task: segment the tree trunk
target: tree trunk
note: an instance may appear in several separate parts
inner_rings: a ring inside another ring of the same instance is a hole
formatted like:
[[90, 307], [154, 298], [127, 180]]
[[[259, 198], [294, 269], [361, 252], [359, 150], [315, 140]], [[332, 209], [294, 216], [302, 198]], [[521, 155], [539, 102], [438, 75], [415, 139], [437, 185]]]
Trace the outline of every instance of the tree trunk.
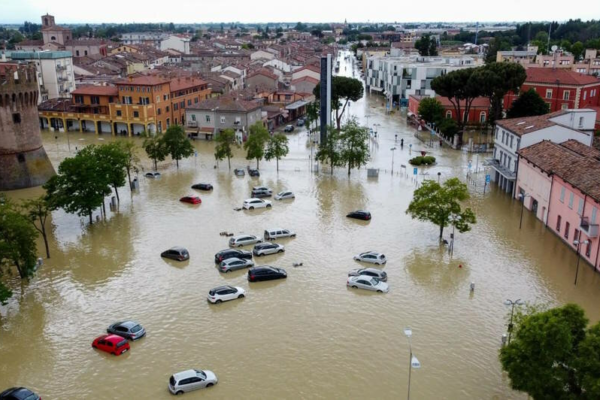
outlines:
[[89, 216], [89, 222], [91, 226], [93, 224], [92, 213], [90, 210], [88, 214]]
[[105, 199], [103, 199], [102, 202], [102, 209], [104, 216], [105, 221], [106, 219], [106, 212], [105, 203]]
[[333, 175], [333, 171], [334, 165], [333, 167], [333, 163], [332, 161], [330, 165], [331, 169], [330, 174]]
[[176, 166], [178, 170], [179, 166], [178, 161], [180, 160], [176, 159]]
[[130, 169], [129, 167], [126, 169], [127, 171], [128, 178], [130, 190], [133, 191], [133, 189], [131, 183]]
[[279, 158], [276, 158], [276, 168], [278, 173], [279, 169], [279, 163], [278, 165], [279, 161]]
[[115, 192], [118, 203], [120, 203], [120, 200], [117, 186], [115, 185], [113, 185]]
[[18, 260], [13, 261], [15, 262], [15, 266], [16, 266], [19, 273], [21, 279], [23, 279], [26, 277], [23, 274], [23, 272], [19, 263]]
[[229, 171], [231, 168], [230, 157], [228, 157], [228, 161]]
[[256, 168], [258, 171], [259, 167], [259, 158], [256, 158]]
[[41, 230], [44, 241], [46, 252], [47, 258], [50, 259], [49, 245], [48, 242], [47, 235], [45, 227], [45, 224], [42, 224], [40, 219], [41, 227], [42, 228]]
[[443, 233], [444, 227], [442, 223], [440, 226], [440, 233], [439, 238], [441, 241], [443, 237]]
[[154, 170], [157, 171], [157, 159], [152, 160], [154, 161]]
[[352, 175], [351, 174], [351, 164], [349, 161], [348, 166], [348, 176]]

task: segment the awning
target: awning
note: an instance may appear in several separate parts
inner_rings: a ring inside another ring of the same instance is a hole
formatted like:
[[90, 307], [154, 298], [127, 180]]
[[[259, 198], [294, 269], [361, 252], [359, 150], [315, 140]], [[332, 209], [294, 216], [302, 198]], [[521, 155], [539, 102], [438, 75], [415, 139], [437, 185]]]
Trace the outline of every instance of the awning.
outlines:
[[288, 110], [295, 110], [299, 108], [309, 104], [309, 101], [299, 100], [295, 102], [290, 104], [285, 107]]
[[385, 89], [379, 87], [373, 86], [371, 86], [370, 89], [372, 91], [381, 92]]
[[214, 128], [208, 127], [201, 127], [199, 131], [201, 132], [210, 133], [214, 133]]

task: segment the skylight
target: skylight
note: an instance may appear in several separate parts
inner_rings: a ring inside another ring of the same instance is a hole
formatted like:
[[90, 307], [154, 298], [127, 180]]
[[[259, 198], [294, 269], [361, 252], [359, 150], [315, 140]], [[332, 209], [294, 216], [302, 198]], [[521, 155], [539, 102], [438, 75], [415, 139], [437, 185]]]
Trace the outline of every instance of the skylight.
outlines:
[[524, 128], [526, 130], [530, 129], [534, 127], [534, 125], [531, 125]]
[[517, 125], [521, 125], [525, 124], [525, 121], [522, 121], [516, 124]]

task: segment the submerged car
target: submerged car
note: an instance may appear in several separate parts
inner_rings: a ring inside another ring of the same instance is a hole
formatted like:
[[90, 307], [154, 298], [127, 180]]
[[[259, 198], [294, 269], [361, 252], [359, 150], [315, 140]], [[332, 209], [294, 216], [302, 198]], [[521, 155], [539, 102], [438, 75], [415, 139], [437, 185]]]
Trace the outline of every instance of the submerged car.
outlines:
[[254, 262], [250, 259], [242, 259], [234, 257], [233, 258], [229, 258], [221, 262], [219, 266], [219, 271], [225, 273], [254, 266]]
[[354, 256], [354, 260], [359, 261], [371, 263], [379, 265], [384, 265], [387, 261], [387, 260], [384, 254], [372, 251], [367, 251], [369, 252], [364, 252]]
[[249, 168], [248, 170], [249, 176], [254, 177], [260, 177], [260, 173], [258, 169], [253, 169]]
[[217, 384], [218, 380], [216, 376], [212, 371], [206, 370], [199, 370], [192, 369], [180, 372], [170, 376], [168, 388], [171, 393], [177, 395], [196, 390], [210, 387]]
[[275, 200], [294, 199], [295, 197], [294, 193], [290, 191], [281, 191], [283, 192], [279, 192], [274, 198]]
[[264, 239], [267, 240], [274, 240], [280, 238], [292, 238], [296, 237], [296, 233], [290, 230], [286, 229], [276, 228], [271, 228], [273, 229], [268, 229], [264, 231]]
[[189, 259], [189, 253], [185, 248], [179, 247], [174, 247], [161, 253], [161, 257], [166, 258], [167, 258], [178, 261], [185, 261]]
[[226, 249], [222, 250], [215, 254], [215, 263], [218, 264], [225, 260], [232, 258], [245, 259], [252, 259], [252, 255], [251, 251], [240, 250], [236, 249]]
[[237, 169], [234, 169], [234, 174], [237, 176], [245, 176], [245, 172], [244, 169], [239, 168], [235, 168]]
[[200, 197], [196, 196], [185, 196], [181, 198], [180, 197], [180, 202], [182, 202], [190, 204], [201, 204], [201, 200]]
[[387, 273], [374, 268], [361, 268], [363, 269], [359, 269], [351, 270], [348, 274], [348, 276], [362, 276], [360, 275], [374, 277], [380, 280], [381, 281], [386, 282], [387, 280]]
[[243, 288], [226, 285], [217, 287], [210, 290], [208, 295], [207, 300], [213, 304], [236, 299], [240, 299], [245, 297], [245, 291]]
[[158, 178], [162, 175], [158, 172], [147, 172], [145, 175], [145, 177], [150, 178]]
[[259, 243], [261, 243], [263, 240], [257, 236], [253, 235], [243, 234], [245, 235], [240, 235], [232, 237], [229, 240], [229, 246], [232, 247], [241, 247], [245, 245], [249, 245]]
[[292, 125], [286, 125], [284, 129], [284, 132], [293, 132], [294, 130], [294, 126]]
[[355, 219], [366, 220], [371, 220], [371, 213], [367, 211], [361, 210], [356, 210], [358, 211], [354, 211], [347, 214], [346, 217]]
[[6, 390], [0, 393], [0, 400], [41, 400], [41, 397], [40, 397], [32, 391], [26, 388], [22, 387], [14, 387]]
[[255, 245], [253, 249], [253, 254], [256, 256], [262, 256], [272, 254], [281, 253], [285, 251], [284, 245], [266, 242], [264, 243], [260, 243]]
[[213, 186], [211, 184], [207, 183], [199, 183], [191, 186], [192, 189], [200, 190], [204, 191], [208, 191], [213, 190]]
[[270, 201], [264, 200], [257, 198], [252, 198], [245, 200], [243, 204], [243, 208], [246, 209], [252, 210], [256, 208], [271, 208], [272, 204]]
[[347, 286], [353, 288], [357, 288], [374, 291], [382, 293], [386, 293], [389, 291], [389, 287], [387, 283], [383, 282], [376, 278], [369, 276], [365, 276], [361, 275], [359, 276], [352, 276], [348, 278], [347, 282]]
[[251, 268], [248, 272], [248, 281], [252, 282], [265, 281], [270, 280], [283, 279], [287, 278], [287, 272], [283, 269], [265, 265]]
[[95, 339], [92, 344], [92, 348], [104, 351], [117, 356], [122, 354], [130, 350], [130, 346], [127, 340], [123, 337], [113, 334], [106, 335], [102, 335]]
[[134, 321], [129, 320], [115, 323], [111, 325], [107, 328], [107, 333], [117, 335], [125, 338], [131, 340], [137, 340], [145, 336], [146, 332], [144, 328], [138, 323]]
[[303, 118], [299, 118], [297, 121], [296, 125], [299, 127], [303, 126], [305, 123], [305, 119]]
[[254, 198], [271, 197], [272, 195], [272, 191], [269, 189], [256, 189], [258, 190], [253, 189], [251, 193], [251, 196]]

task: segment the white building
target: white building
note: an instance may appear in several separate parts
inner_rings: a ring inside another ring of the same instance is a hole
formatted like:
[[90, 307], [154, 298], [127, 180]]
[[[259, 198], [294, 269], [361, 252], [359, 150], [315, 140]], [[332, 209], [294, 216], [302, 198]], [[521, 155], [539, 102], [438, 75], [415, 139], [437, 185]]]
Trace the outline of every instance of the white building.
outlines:
[[276, 55], [271, 52], [263, 50], [258, 50], [252, 53], [251, 52], [250, 59], [253, 60], [257, 60], [262, 59], [271, 60], [276, 57], [274, 56]]
[[160, 50], [165, 51], [169, 49], [173, 49], [178, 51], [184, 54], [190, 54], [190, 38], [183, 37], [176, 35], [170, 35], [168, 38], [164, 39], [160, 42]]
[[375, 56], [367, 58], [365, 80], [367, 89], [371, 92], [380, 92], [388, 98], [396, 102], [402, 99], [408, 99], [410, 95], [435, 96], [435, 92], [431, 88], [431, 82], [434, 78], [452, 71], [465, 68], [470, 68], [482, 65], [484, 61], [479, 57], [470, 56], [452, 57], [433, 57], [411, 56], [390, 57], [386, 56]]
[[121, 42], [124, 44], [133, 45], [140, 44], [149, 45], [159, 49], [161, 48], [161, 42], [166, 39], [171, 35], [163, 33], [139, 32], [133, 32], [131, 33], [125, 33], [121, 34]]
[[40, 51], [36, 52], [15, 51], [11, 52], [6, 52], [5, 56], [8, 60], [24, 62], [34, 62], [38, 71], [39, 102], [62, 97], [71, 97], [70, 93], [75, 90], [75, 84], [74, 69], [71, 52], [65, 51]]
[[576, 110], [562, 110], [554, 113], [538, 116], [500, 120], [496, 122], [495, 134], [494, 155], [493, 161], [490, 165], [495, 171], [491, 177], [503, 190], [514, 195], [515, 183], [518, 171], [518, 157], [517, 152], [521, 149], [545, 140], [549, 140], [556, 143], [560, 143], [573, 139], [588, 146], [592, 146], [596, 116], [596, 112], [589, 109], [578, 109]]

